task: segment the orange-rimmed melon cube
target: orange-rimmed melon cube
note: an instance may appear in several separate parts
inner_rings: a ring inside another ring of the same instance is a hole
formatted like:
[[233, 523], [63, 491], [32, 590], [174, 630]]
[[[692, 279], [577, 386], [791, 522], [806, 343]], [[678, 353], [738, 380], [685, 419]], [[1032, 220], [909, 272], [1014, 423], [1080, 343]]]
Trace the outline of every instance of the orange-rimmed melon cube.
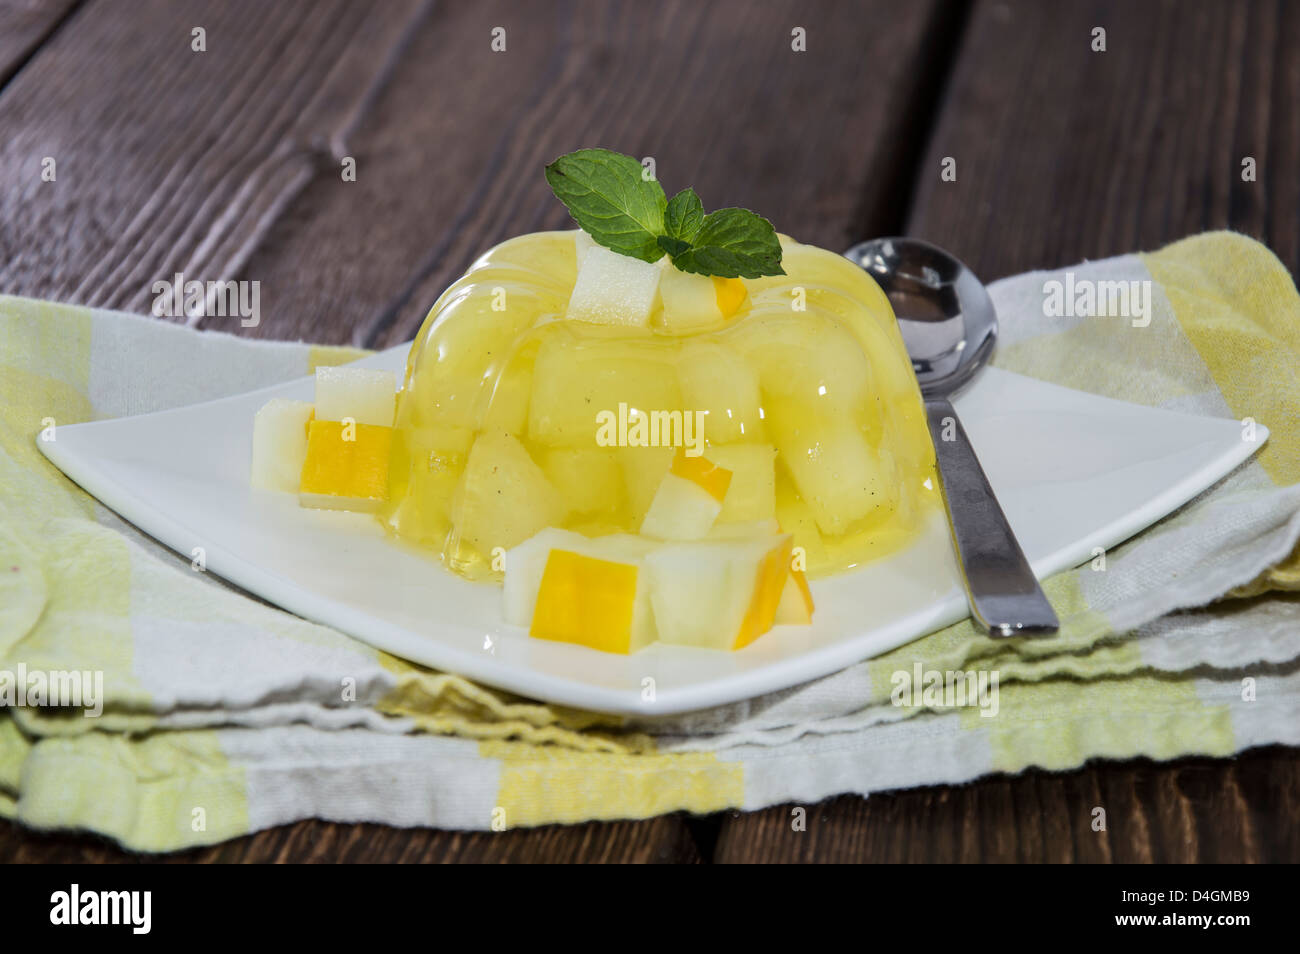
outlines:
[[674, 458], [670, 468], [670, 473], [694, 484], [714, 498], [719, 504], [723, 502], [732, 478], [732, 472], [715, 464], [704, 456], [688, 456], [683, 449], [679, 449]]
[[743, 648], [771, 628], [789, 570], [792, 540], [786, 533], [739, 539], [710, 539], [664, 544], [655, 548], [646, 558], [645, 562], [658, 639], [667, 643], [725, 650]]
[[639, 568], [632, 564], [609, 561], [564, 550], [551, 550], [546, 563], [529, 632], [532, 637], [550, 640], [569, 642], [608, 652], [627, 653], [631, 641]]
[[793, 544], [790, 536], [782, 534], [780, 544], [771, 549], [760, 561], [752, 596], [740, 629], [731, 648], [739, 650], [770, 630], [774, 623], [786, 582], [790, 575], [790, 564]]
[[655, 640], [654, 622], [644, 580], [643, 558], [652, 545], [638, 537], [624, 534], [590, 538], [571, 532], [550, 527], [508, 551], [505, 560], [504, 613], [507, 623], [528, 627], [531, 637], [568, 642], [608, 652], [627, 653], [637, 651]]
[[776, 612], [775, 622], [779, 624], [792, 624], [805, 625], [811, 623], [814, 607], [814, 603], [810, 587], [806, 575], [802, 570], [792, 569], [786, 581]]
[[715, 299], [719, 312], [723, 318], [731, 318], [739, 309], [747, 297], [747, 289], [742, 279], [738, 278], [726, 278], [714, 276], [712, 280], [715, 292]]
[[373, 512], [387, 499], [392, 428], [386, 426], [346, 423], [338, 421], [312, 420], [308, 427], [307, 452], [299, 484], [300, 503], [305, 507]]
[[679, 449], [658, 488], [640, 527], [641, 534], [664, 540], [691, 540], [705, 537], [722, 511], [724, 501], [733, 473], [702, 456], [690, 457]]

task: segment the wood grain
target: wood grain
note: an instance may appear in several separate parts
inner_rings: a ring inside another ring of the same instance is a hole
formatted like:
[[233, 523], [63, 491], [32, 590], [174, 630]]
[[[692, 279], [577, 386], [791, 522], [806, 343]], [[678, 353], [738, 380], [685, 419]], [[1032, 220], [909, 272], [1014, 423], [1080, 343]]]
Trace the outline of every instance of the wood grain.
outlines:
[[[1300, 272], [1300, 26], [1300, 5], [1272, 0], [1223, 4], [1214, 0], [1095, 0], [1085, 3], [1050, 4], [1027, 0], [976, 3], [950, 86], [918, 175], [917, 200], [908, 221], [907, 232], [949, 248], [985, 279], [1145, 249], [1208, 229], [1233, 228], [1265, 241], [1294, 273]], [[943, 158], [956, 159], [957, 181], [940, 181]], [[1242, 181], [1244, 157], [1257, 160], [1257, 182]], [[1092, 30], [1106, 29], [1106, 52], [1092, 52]]]
[[698, 863], [701, 859], [688, 829], [679, 816], [665, 816], [641, 822], [592, 823], [490, 833], [403, 829], [373, 824], [334, 824], [310, 819], [203, 848], [163, 855], [142, 855], [126, 852], [102, 838], [68, 833], [36, 833], [0, 821], [0, 863], [380, 863]]
[[[178, 271], [202, 281], [233, 277], [266, 228], [347, 135], [424, 7], [422, 0], [396, 0], [373, 6], [337, 1], [186, 3], [138, 0], [125, 11], [119, 3], [91, 1], [30, 60], [0, 95], [0, 129], [21, 131], [0, 141], [0, 271], [4, 291], [148, 312], [153, 283]], [[41, 159], [56, 159], [57, 180], [41, 182]], [[193, 28], [206, 30], [206, 51], [192, 49]]]
[[79, 0], [0, 0], [0, 90], [18, 72], [30, 56], [77, 7]]
[[[657, 173], [670, 192], [691, 184], [710, 208], [737, 204], [760, 209], [784, 231], [833, 248], [843, 247], [864, 228], [884, 228], [894, 209], [899, 156], [922, 145], [916, 101], [929, 93], [928, 74], [914, 66], [935, 53], [950, 22], [948, 7], [934, 3], [840, 2], [733, 4], [596, 2], [519, 4], [497, 1], [439, 5], [350, 141], [358, 162], [357, 182], [343, 182], [336, 172], [314, 178], [240, 274], [260, 281], [266, 310], [274, 317], [257, 332], [274, 337], [309, 337], [384, 346], [409, 339], [442, 289], [488, 247], [512, 235], [539, 229], [572, 227], [540, 174], [545, 162], [578, 147], [600, 145], [656, 160]], [[494, 54], [489, 39], [494, 24], [506, 29], [507, 51]], [[791, 30], [800, 25], [807, 31], [807, 53], [791, 51]]]
[[[792, 831], [792, 805], [726, 818], [713, 859], [718, 862], [1145, 863], [1199, 863], [1294, 862], [1300, 855], [1300, 750], [1274, 747], [1246, 752], [1232, 760], [1188, 759], [1171, 762], [1097, 762], [1071, 774], [1031, 771], [1015, 777], [989, 777], [965, 786], [936, 787], [873, 795], [868, 800], [847, 795], [807, 808], [806, 831]], [[1093, 831], [1094, 808], [1105, 809], [1105, 831]]]

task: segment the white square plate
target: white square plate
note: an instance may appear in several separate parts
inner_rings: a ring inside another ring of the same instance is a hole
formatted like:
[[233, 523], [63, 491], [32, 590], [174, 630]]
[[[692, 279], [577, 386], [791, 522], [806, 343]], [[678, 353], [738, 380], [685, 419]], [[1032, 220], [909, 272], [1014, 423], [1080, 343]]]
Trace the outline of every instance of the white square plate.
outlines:
[[[301, 509], [294, 496], [250, 490], [248, 482], [253, 414], [271, 396], [312, 400], [313, 380], [306, 378], [251, 393], [149, 415], [60, 427], [57, 442], [37, 442], [51, 462], [107, 506], [182, 555], [203, 546], [209, 571], [296, 614], [335, 627], [394, 655], [533, 698], [602, 712], [665, 714], [718, 705], [801, 684], [907, 642], [966, 616], [967, 608], [942, 517], [910, 548], [859, 570], [813, 584], [817, 610], [811, 627], [778, 627], [743, 650], [731, 653], [658, 645], [627, 657], [532, 638], [501, 620], [499, 587], [467, 582], [444, 570], [434, 559], [394, 544], [372, 517]], [[1034, 570], [1040, 578], [1091, 560], [1093, 547], [1112, 547], [1172, 511], [1223, 477], [1263, 443], [1243, 441], [1239, 422], [1151, 409], [1073, 391], [996, 369], [986, 369], [954, 404]], [[404, 372], [406, 345], [365, 358], [357, 365]], [[654, 703], [642, 702], [643, 679], [654, 679]]]

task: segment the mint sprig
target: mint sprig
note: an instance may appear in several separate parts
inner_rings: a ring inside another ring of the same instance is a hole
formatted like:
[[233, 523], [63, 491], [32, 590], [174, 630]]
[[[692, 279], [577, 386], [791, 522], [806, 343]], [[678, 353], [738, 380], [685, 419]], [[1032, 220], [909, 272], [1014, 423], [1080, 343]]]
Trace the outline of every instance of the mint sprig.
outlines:
[[727, 208], [705, 215], [702, 203], [692, 188], [682, 190], [669, 201], [658, 181], [644, 177], [643, 168], [635, 158], [603, 149], [585, 149], [560, 157], [545, 168], [546, 179], [579, 226], [599, 244], [621, 254], [652, 263], [667, 254], [679, 270], [710, 276], [755, 278], [785, 274], [781, 266], [781, 248], [772, 223], [747, 209]]
[[673, 264], [683, 271], [715, 276], [757, 278], [766, 275], [784, 275], [781, 265], [781, 248], [773, 226], [769, 221], [748, 210], [737, 208], [726, 208], [710, 213], [704, 217], [699, 229], [690, 240], [688, 249], [672, 256]]
[[705, 218], [703, 206], [697, 194], [690, 187], [681, 191], [668, 202], [665, 213], [665, 235], [659, 237], [658, 242], [661, 249], [671, 256], [679, 255], [688, 250], [699, 231]]

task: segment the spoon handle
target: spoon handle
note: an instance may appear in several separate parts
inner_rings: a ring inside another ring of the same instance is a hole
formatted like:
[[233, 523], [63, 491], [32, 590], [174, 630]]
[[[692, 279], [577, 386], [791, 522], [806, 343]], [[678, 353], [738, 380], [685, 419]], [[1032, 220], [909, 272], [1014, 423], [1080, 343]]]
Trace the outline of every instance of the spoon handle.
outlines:
[[1060, 623], [1035, 577], [1011, 529], [950, 401], [944, 398], [925, 399], [929, 427], [936, 452], [940, 482], [965, 587], [975, 621], [992, 636], [1047, 635], [1057, 632]]

